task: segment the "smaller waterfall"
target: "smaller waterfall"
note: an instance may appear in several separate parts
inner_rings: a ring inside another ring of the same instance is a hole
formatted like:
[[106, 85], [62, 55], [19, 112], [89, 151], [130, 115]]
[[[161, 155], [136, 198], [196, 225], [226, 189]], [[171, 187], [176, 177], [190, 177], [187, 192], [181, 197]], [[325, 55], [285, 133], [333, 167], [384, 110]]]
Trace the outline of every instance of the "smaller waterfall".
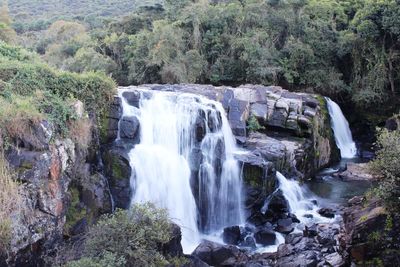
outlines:
[[300, 186], [298, 182], [294, 180], [289, 180], [283, 175], [279, 172], [276, 172], [276, 176], [279, 182], [279, 189], [282, 190], [284, 196], [288, 202], [291, 213], [295, 214], [301, 222], [306, 223], [311, 221], [316, 222], [325, 222], [330, 220], [322, 216], [316, 211], [320, 208], [311, 201], [310, 194], [307, 194], [306, 190]]
[[356, 146], [353, 140], [348, 121], [347, 121], [338, 104], [331, 100], [330, 98], [326, 97], [328, 109], [331, 119], [332, 128], [334, 132], [335, 140], [337, 145], [340, 150], [342, 158], [353, 158], [356, 156], [357, 152]]

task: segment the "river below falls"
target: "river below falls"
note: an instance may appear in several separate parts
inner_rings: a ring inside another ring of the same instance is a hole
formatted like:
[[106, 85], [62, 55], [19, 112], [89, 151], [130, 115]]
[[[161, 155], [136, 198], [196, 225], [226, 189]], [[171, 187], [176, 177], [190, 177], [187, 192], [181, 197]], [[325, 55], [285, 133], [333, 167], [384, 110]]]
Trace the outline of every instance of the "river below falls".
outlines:
[[373, 186], [373, 182], [367, 180], [355, 181], [344, 181], [337, 176], [333, 175], [338, 172], [338, 171], [345, 168], [347, 163], [365, 163], [368, 161], [366, 159], [356, 158], [351, 159], [342, 159], [339, 163], [335, 164], [328, 168], [322, 170], [312, 181], [306, 182], [304, 186], [312, 193], [319, 198], [320, 206], [324, 206], [335, 207], [341, 205], [346, 204], [348, 200], [355, 196], [362, 195], [369, 189]]

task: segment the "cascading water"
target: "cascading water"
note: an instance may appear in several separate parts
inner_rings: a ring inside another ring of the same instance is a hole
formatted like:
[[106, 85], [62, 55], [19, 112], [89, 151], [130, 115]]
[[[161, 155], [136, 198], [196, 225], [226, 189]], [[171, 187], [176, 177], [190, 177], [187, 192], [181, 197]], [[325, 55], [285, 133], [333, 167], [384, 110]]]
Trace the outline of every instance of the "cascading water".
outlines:
[[[139, 109], [128, 105], [126, 99], [122, 100], [123, 110], [123, 115], [135, 115], [139, 120], [141, 129], [140, 136], [140, 143], [129, 152], [130, 162], [133, 172], [131, 180], [133, 191], [132, 203], [137, 203], [150, 201], [163, 208], [167, 209], [170, 216], [182, 229], [182, 244], [185, 253], [191, 252], [200, 241], [199, 228], [207, 233], [219, 230], [225, 226], [242, 224], [243, 220], [241, 175], [238, 163], [234, 158], [235, 141], [221, 104], [197, 95], [149, 91], [141, 91]], [[119, 90], [121, 99], [123, 91]]]
[[317, 222], [325, 222], [330, 220], [321, 216], [317, 211], [319, 207], [312, 202], [310, 197], [307, 197], [306, 194], [305, 189], [301, 187], [297, 181], [293, 180], [289, 180], [283, 175], [280, 172], [276, 172], [276, 176], [279, 182], [279, 189], [282, 190], [283, 194], [288, 202], [290, 210], [301, 222], [306, 223], [310, 221]]
[[357, 152], [356, 146], [353, 140], [348, 121], [347, 121], [338, 104], [333, 101], [330, 98], [326, 97], [325, 98], [327, 102], [328, 109], [331, 119], [332, 128], [334, 132], [335, 140], [337, 145], [340, 150], [342, 158], [353, 158], [356, 156]]

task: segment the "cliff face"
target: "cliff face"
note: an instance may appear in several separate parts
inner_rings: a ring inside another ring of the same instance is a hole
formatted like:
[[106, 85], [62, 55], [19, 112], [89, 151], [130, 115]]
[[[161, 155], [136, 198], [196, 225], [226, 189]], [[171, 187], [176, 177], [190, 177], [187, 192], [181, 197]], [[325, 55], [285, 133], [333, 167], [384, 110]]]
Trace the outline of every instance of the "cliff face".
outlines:
[[[93, 150], [96, 146], [96, 138], [94, 138], [89, 148], [85, 148], [68, 138], [63, 138], [56, 134], [51, 123], [47, 121], [40, 121], [31, 125], [32, 132], [21, 137], [10, 139], [5, 151], [5, 156], [9, 164], [16, 173], [19, 186], [20, 200], [14, 204], [20, 206], [12, 216], [11, 227], [12, 232], [11, 247], [6, 265], [14, 266], [43, 266], [47, 255], [56, 252], [57, 244], [72, 235], [81, 233], [89, 223], [101, 214], [111, 212], [111, 200], [106, 178], [98, 171], [100, 166]], [[6, 259], [1, 259], [0, 264], [5, 263]], [[89, 134], [95, 134], [91, 130]]]

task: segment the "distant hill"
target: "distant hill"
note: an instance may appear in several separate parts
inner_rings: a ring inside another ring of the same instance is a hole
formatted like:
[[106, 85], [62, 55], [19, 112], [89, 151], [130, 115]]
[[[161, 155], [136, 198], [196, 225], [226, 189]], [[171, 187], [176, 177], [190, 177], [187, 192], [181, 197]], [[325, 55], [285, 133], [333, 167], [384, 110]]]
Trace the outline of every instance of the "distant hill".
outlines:
[[19, 32], [40, 30], [44, 29], [53, 22], [60, 19], [67, 20], [77, 20], [86, 22], [93, 27], [97, 27], [101, 26], [103, 21], [109, 18], [126, 15], [134, 11], [138, 8], [145, 6], [162, 6], [163, 0], [90, 0], [13, 0], [8, 2], [10, 13], [14, 21], [14, 28]]

